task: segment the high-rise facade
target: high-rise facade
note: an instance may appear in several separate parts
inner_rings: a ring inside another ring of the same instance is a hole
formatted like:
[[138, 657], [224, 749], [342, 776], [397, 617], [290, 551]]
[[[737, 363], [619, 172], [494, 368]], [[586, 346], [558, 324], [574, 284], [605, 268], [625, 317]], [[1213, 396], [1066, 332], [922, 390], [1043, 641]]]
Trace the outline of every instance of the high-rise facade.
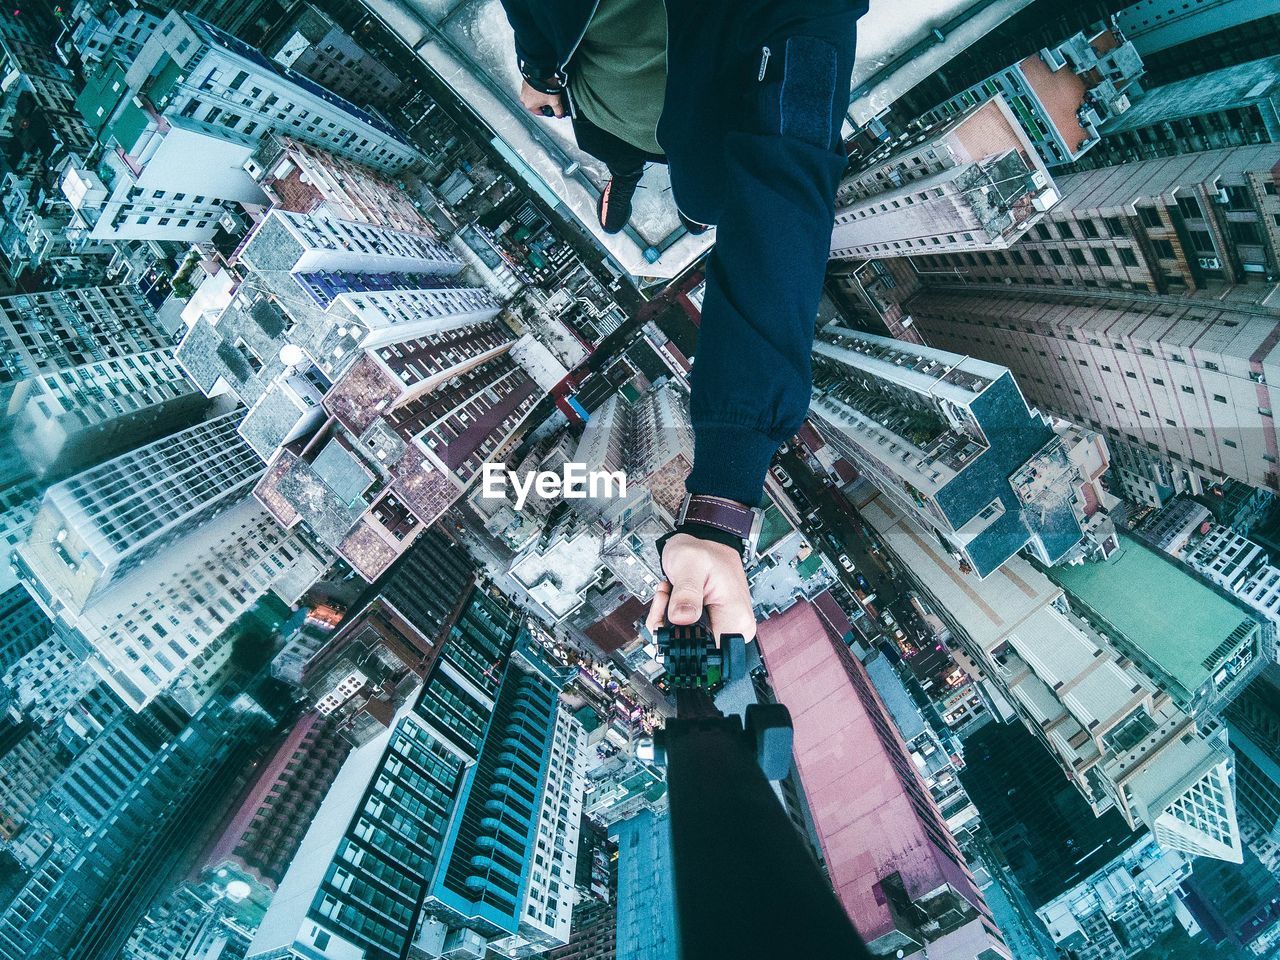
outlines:
[[226, 202], [262, 203], [266, 198], [244, 167], [265, 134], [286, 134], [393, 175], [420, 163], [418, 151], [381, 116], [350, 103], [266, 57], [243, 41], [190, 14], [171, 12], [156, 28], [127, 67], [116, 60], [103, 61], [76, 103], [109, 152], [110, 181], [74, 160], [63, 170], [62, 187], [89, 237], [104, 239], [162, 239], [196, 241], [210, 239]]
[[19, 383], [10, 402], [10, 411], [17, 409], [11, 435], [32, 469], [44, 478], [55, 478], [90, 466], [190, 425], [207, 406], [206, 400], [186, 376], [170, 348], [101, 360], [27, 378]]
[[300, 534], [283, 529], [246, 491], [219, 513], [156, 553], [137, 573], [111, 586], [97, 599], [78, 609], [66, 603], [57, 577], [36, 572], [19, 560], [20, 574], [70, 646], [129, 705], [139, 710], [167, 689], [191, 708], [201, 702], [232, 653], [232, 623], [270, 590], [286, 603], [295, 603], [329, 565]]
[[406, 81], [378, 57], [372, 56], [347, 32], [341, 29], [334, 20], [311, 4], [307, 4], [263, 46], [263, 52], [275, 62], [313, 81], [356, 104], [386, 106], [404, 87]]
[[1277, 197], [1276, 168], [1280, 161], [1280, 145], [1264, 144], [1183, 154], [1058, 176], [1062, 199], [1012, 250], [977, 254], [925, 255], [908, 261], [921, 279], [933, 285], [1006, 284], [1166, 293], [1212, 290], [1225, 283], [1260, 283], [1280, 274], [1277, 252], [1280, 247], [1280, 201]]
[[1068, 455], [1068, 447], [1043, 417], [1029, 408], [1009, 370], [966, 356], [831, 326], [823, 329], [815, 348], [812, 412], [823, 435], [900, 509], [908, 510], [982, 578], [1027, 545], [1047, 564], [1062, 561], [1083, 538], [1082, 526], [1098, 507], [1098, 498], [1082, 491], [1093, 479], [1084, 477]]
[[1098, 292], [1073, 293], [1025, 289], [1002, 294], [974, 289], [929, 290], [910, 301], [918, 329], [941, 348], [962, 348], [1014, 368], [1029, 399], [1038, 406], [1102, 431], [1111, 447], [1126, 496], [1157, 505], [1176, 492], [1200, 493], [1207, 484], [1227, 479], [1274, 490], [1280, 485], [1280, 445], [1274, 428], [1270, 336], [1277, 324], [1272, 311], [1203, 298], [1134, 297]]
[[1101, 125], [1099, 142], [1073, 165], [1073, 169], [1085, 169], [1235, 146], [1280, 142], [1280, 93], [1275, 82], [1280, 75], [1280, 56], [1269, 56], [1151, 88], [1135, 98], [1128, 110]]
[[[588, 473], [596, 471], [623, 472], [627, 478], [628, 504], [647, 490], [655, 503], [673, 517], [677, 516], [684, 496], [684, 481], [693, 466], [693, 435], [689, 418], [687, 393], [672, 380], [630, 401], [621, 394], [613, 394], [591, 414], [572, 459], [584, 465]], [[615, 495], [593, 504], [590, 513], [602, 515], [607, 522], [614, 521], [625, 508]]]
[[99, 951], [112, 955], [122, 947], [131, 929], [147, 906], [134, 892], [161, 860], [182, 849], [191, 824], [207, 817], [221, 779], [235, 774], [248, 759], [249, 749], [265, 724], [261, 710], [218, 695], [193, 716], [162, 700], [135, 714], [109, 696], [85, 698], [76, 714], [76, 755], [32, 814], [31, 826], [9, 850], [24, 868], [14, 895], [0, 910], [0, 952], [17, 960], [41, 960], [48, 957], [87, 958]]
[[427, 232], [431, 229], [402, 184], [358, 162], [289, 136], [270, 136], [264, 139], [246, 165], [247, 170], [259, 184], [275, 209], [302, 214], [322, 212], [338, 219], [363, 222], [401, 230]]
[[390, 960], [411, 951], [422, 957], [456, 956], [460, 951], [517, 956], [567, 942], [583, 782], [581, 753], [586, 736], [557, 699], [562, 681], [533, 647], [517, 613], [489, 594], [477, 589], [449, 637], [435, 648], [433, 665], [418, 693], [405, 703], [383, 734], [353, 751], [326, 797], [248, 951], [251, 958], [337, 958], [355, 955]]
[[474, 563], [461, 546], [433, 527], [424, 532], [379, 583], [375, 595], [359, 608], [350, 611], [339, 629], [304, 661], [297, 673], [286, 678], [304, 688], [320, 714], [333, 718], [335, 733], [359, 745], [382, 733], [408, 697], [412, 695], [434, 660], [434, 647], [443, 642], [467, 604], [477, 574]]
[[262, 463], [237, 433], [240, 413], [234, 412], [198, 424], [113, 459], [54, 485], [47, 491], [27, 542], [18, 549], [25, 567], [40, 583], [40, 591], [55, 617], [64, 609], [74, 616], [147, 561], [242, 498], [261, 474]]
[[300, 719], [272, 755], [261, 764], [261, 770], [232, 819], [219, 836], [207, 861], [216, 870], [230, 863], [274, 890], [283, 878], [324, 797], [350, 751], [350, 742], [336, 734], [334, 720], [312, 711]]
[[760, 623], [757, 637], [774, 692], [789, 708], [794, 726], [794, 755], [830, 880], [841, 903], [874, 956], [1006, 960], [1011, 956], [979, 889], [864, 668], [808, 601], [802, 601]]
[[1040, 215], [1057, 201], [1058, 193], [1043, 161], [1001, 94], [997, 95], [955, 117], [948, 117], [885, 146], [859, 162], [838, 188], [835, 224], [831, 244], [833, 259], [854, 259], [892, 257], [935, 251], [1004, 249], [1012, 244]]
[[1022, 557], [1012, 557], [974, 592], [957, 577], [954, 562], [923, 538], [914, 520], [882, 498], [864, 506], [862, 514], [923, 598], [944, 621], [998, 716], [1022, 722], [1046, 748], [1097, 815], [1117, 809], [1131, 827], [1146, 826], [1164, 847], [1239, 862], [1241, 845], [1232, 780], [1233, 763], [1222, 726], [1211, 719], [1262, 664], [1258, 658], [1271, 642], [1267, 626], [1166, 559], [1123, 536], [1109, 560], [1048, 570], [1052, 580]]
[[0, 404], [8, 406], [16, 384], [26, 379], [99, 360], [124, 358], [171, 346], [135, 288], [122, 285], [57, 290], [0, 297]]
[[1280, 675], [1273, 665], [1241, 692], [1227, 709], [1224, 714], [1236, 760], [1236, 781], [1237, 799], [1241, 812], [1255, 823], [1263, 835], [1280, 843]]
[[1138, 0], [1116, 12], [1116, 23], [1161, 81], [1194, 75], [1266, 55], [1276, 48], [1275, 40], [1280, 34], [1280, 12], [1273, 3], [1250, 0], [1209, 0], [1182, 8], [1179, 0]]

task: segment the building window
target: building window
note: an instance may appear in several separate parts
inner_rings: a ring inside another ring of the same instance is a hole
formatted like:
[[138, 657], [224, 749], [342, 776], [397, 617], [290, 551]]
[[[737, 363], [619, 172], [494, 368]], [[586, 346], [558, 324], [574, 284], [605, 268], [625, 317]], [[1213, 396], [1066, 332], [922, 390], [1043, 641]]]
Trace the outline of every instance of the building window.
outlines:
[[1226, 397], [1222, 395], [1218, 394], [1214, 394], [1214, 401], [1225, 404], [1229, 402]]
[[1136, 267], [1138, 264], [1137, 258], [1131, 248], [1125, 247], [1120, 247], [1117, 250], [1121, 263], [1125, 266], [1130, 267]]
[[1094, 247], [1091, 250], [1096, 263], [1100, 266], [1111, 266], [1112, 262], [1109, 254], [1107, 250], [1102, 248]]
[[1110, 236], [1115, 237], [1125, 236], [1125, 231], [1123, 221], [1117, 217], [1105, 217], [1104, 221]]
[[1154, 239], [1151, 241], [1158, 258], [1163, 259], [1175, 259], [1175, 251], [1170, 241], [1162, 239]]
[[1233, 211], [1246, 211], [1253, 209], [1251, 194], [1246, 186], [1228, 186], [1224, 188], [1228, 196], [1227, 209]]
[[1083, 250], [1077, 248], [1073, 248], [1068, 251], [1073, 264], [1081, 266], [1088, 264]]
[[1158, 210], [1154, 207], [1144, 207], [1137, 208], [1141, 224], [1150, 228], [1158, 228], [1164, 226]]
[[1064, 259], [1060, 251], [1055, 249], [1052, 249], [1048, 251], [1051, 260], [1054, 265], [1058, 265], [1060, 266], [1064, 264]]
[[1095, 239], [1099, 238], [1099, 232], [1097, 227], [1093, 220], [1089, 219], [1083, 219], [1079, 221], [1079, 226], [1084, 237], [1090, 239]]
[[1069, 222], [1061, 222], [1057, 224], [1058, 232], [1061, 239], [1066, 240], [1075, 239], [1075, 235]]
[[1178, 197], [1176, 200], [1178, 208], [1183, 217], [1189, 219], [1203, 219], [1203, 212], [1196, 198], [1194, 197]]

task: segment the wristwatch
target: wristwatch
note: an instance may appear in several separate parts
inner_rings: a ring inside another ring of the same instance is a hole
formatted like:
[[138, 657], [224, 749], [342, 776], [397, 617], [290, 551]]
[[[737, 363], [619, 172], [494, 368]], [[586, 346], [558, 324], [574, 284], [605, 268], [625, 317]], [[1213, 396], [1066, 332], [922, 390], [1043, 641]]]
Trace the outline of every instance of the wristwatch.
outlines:
[[727, 544], [740, 549], [745, 563], [754, 556], [762, 521], [762, 512], [724, 498], [702, 494], [686, 494], [676, 521], [676, 531]]

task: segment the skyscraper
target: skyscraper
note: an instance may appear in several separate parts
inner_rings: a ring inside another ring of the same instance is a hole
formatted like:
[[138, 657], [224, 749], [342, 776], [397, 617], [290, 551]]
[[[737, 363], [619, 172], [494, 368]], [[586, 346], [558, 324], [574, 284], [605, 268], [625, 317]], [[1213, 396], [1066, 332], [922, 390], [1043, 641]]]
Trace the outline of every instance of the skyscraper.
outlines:
[[926, 291], [909, 303], [918, 328], [938, 347], [962, 350], [1010, 365], [1033, 404], [1088, 425], [1105, 434], [1119, 470], [1115, 474], [1127, 498], [1158, 505], [1176, 492], [1201, 493], [1209, 483], [1229, 478], [1274, 490], [1280, 487], [1280, 444], [1274, 428], [1270, 337], [1278, 322], [1271, 311], [1209, 299], [1023, 289], [1002, 294], [977, 288]]
[[1277, 210], [1275, 169], [1280, 160], [1280, 145], [1263, 144], [1190, 153], [1058, 176], [1062, 199], [1012, 250], [972, 255], [925, 255], [908, 261], [921, 280], [932, 285], [1011, 284], [1066, 288], [1103, 288], [1161, 293], [1210, 290], [1223, 283], [1258, 283], [1279, 274], [1274, 231]]
[[1108, 120], [1099, 128], [1100, 142], [1072, 165], [1077, 170], [1220, 148], [1280, 141], [1280, 94], [1275, 87], [1280, 71], [1280, 56], [1269, 56], [1156, 86], [1135, 97], [1129, 110]]
[[1058, 199], [1058, 193], [1043, 161], [1001, 94], [954, 117], [949, 117], [884, 146], [860, 161], [839, 187], [832, 245], [833, 259], [853, 259], [900, 256], [939, 250], [985, 250], [1006, 248]]
[[1241, 845], [1231, 781], [1232, 761], [1222, 726], [1209, 720], [1261, 664], [1257, 658], [1271, 643], [1268, 625], [1173, 564], [1122, 535], [1110, 560], [1049, 569], [1047, 576], [1022, 557], [1014, 556], [982, 582], [981, 591], [971, 590], [957, 574], [954, 562], [922, 538], [915, 522], [882, 498], [867, 504], [861, 512], [922, 597], [941, 616], [1000, 718], [1020, 721], [1040, 740], [1097, 815], [1116, 808], [1132, 828], [1144, 824], [1165, 847], [1239, 862]]
[[1177, 0], [1139, 0], [1117, 11], [1116, 22], [1144, 58], [1152, 74], [1166, 80], [1190, 76], [1267, 55], [1276, 49], [1275, 39], [1280, 35], [1280, 16], [1271, 4], [1240, 0], [1222, 0], [1194, 5], [1184, 10]]
[[364, 956], [389, 960], [412, 949], [423, 958], [492, 951], [508, 957], [567, 941], [583, 781], [580, 752], [585, 744], [581, 727], [558, 702], [560, 680], [533, 647], [515, 611], [489, 593], [477, 589], [449, 637], [434, 649], [432, 667], [418, 693], [405, 703], [384, 733], [353, 751], [326, 797], [248, 951], [251, 958]]
[[123, 357], [100, 360], [27, 378], [19, 383], [10, 402], [11, 411], [17, 408], [12, 437], [32, 469], [45, 478], [57, 478], [189, 426], [204, 410], [208, 403], [175, 360], [172, 347]]
[[53, 956], [82, 958], [119, 951], [148, 902], [138, 894], [157, 864], [183, 850], [192, 825], [208, 815], [219, 795], [216, 784], [244, 764], [263, 727], [264, 714], [249, 702], [228, 702], [227, 696], [216, 697], [192, 717], [163, 700], [136, 714], [109, 696], [85, 699], [77, 719], [77, 755], [32, 815], [32, 826], [11, 850], [24, 868], [16, 894], [0, 910], [0, 952], [17, 960], [40, 960]]
[[1080, 489], [1092, 483], [1070, 460], [1067, 446], [1043, 417], [1029, 409], [1009, 370], [965, 356], [832, 326], [824, 330], [815, 346], [812, 410], [823, 435], [898, 507], [909, 511], [982, 578], [1027, 545], [1047, 564], [1065, 558], [1081, 541], [1086, 516], [1095, 512], [1099, 498]]
[[1138, 52], [1113, 24], [1093, 32], [1076, 34], [1057, 46], [1046, 47], [962, 91], [922, 116], [923, 121], [935, 121], [955, 114], [990, 97], [1003, 95], [1046, 164], [1051, 167], [1077, 159], [1098, 142], [1098, 128], [1111, 118], [1126, 112], [1139, 89], [1137, 81], [1144, 69]]
[[339, 629], [306, 659], [297, 673], [286, 678], [303, 687], [320, 713], [333, 719], [335, 733], [359, 745], [384, 732], [398, 710], [415, 691], [434, 661], [434, 647], [444, 642], [468, 602], [476, 576], [475, 565], [464, 549], [435, 528], [426, 530], [375, 587], [369, 588], [347, 615]]
[[291, 605], [323, 574], [328, 564], [300, 534], [283, 529], [245, 490], [215, 515], [151, 556], [137, 572], [106, 589], [99, 598], [78, 609], [65, 602], [64, 584], [42, 543], [29, 542], [30, 552], [16, 555], [38, 557], [42, 572], [36, 573], [19, 559], [20, 575], [53, 619], [69, 648], [92, 668], [132, 709], [141, 709], [167, 689], [193, 710], [207, 697], [232, 652], [232, 624], [269, 591]]
[[235, 411], [191, 427], [103, 463], [49, 488], [33, 524], [29, 540], [19, 548], [25, 570], [39, 582], [38, 594], [48, 606], [51, 616], [79, 613], [145, 562], [241, 499], [261, 474], [262, 464], [236, 431], [241, 416]]
[[239, 296], [218, 318], [198, 320], [179, 348], [178, 358], [201, 389], [212, 396], [230, 389], [250, 408], [239, 431], [270, 467], [255, 493], [281, 523], [291, 527], [301, 522], [368, 580], [373, 580], [476, 479], [484, 460], [502, 448], [542, 395], [536, 383], [510, 356], [515, 336], [497, 319], [498, 305], [484, 289], [461, 286], [449, 279], [463, 268], [461, 262], [429, 233], [277, 210], [264, 219], [239, 256], [250, 275]]
[[126, 357], [164, 348], [170, 345], [134, 287], [123, 285], [58, 290], [0, 297], [0, 405], [7, 406], [17, 383], [29, 377], [52, 373], [93, 361]]
[[982, 895], [864, 668], [809, 602], [803, 601], [759, 624], [758, 640], [773, 690], [792, 713], [795, 762], [807, 798], [829, 878], [840, 901], [874, 956], [892, 957], [899, 953], [921, 958], [970, 957], [992, 960], [1011, 957]]
[[420, 162], [418, 151], [382, 117], [350, 103], [266, 57], [243, 41], [196, 17], [174, 11], [160, 23], [127, 67], [116, 60], [104, 61], [76, 103], [107, 149], [108, 179], [74, 161], [63, 169], [62, 188], [90, 237], [113, 239], [163, 239], [197, 241], [210, 239], [225, 202], [264, 202], [263, 194], [244, 167], [264, 134], [287, 134], [388, 173], [398, 173]]

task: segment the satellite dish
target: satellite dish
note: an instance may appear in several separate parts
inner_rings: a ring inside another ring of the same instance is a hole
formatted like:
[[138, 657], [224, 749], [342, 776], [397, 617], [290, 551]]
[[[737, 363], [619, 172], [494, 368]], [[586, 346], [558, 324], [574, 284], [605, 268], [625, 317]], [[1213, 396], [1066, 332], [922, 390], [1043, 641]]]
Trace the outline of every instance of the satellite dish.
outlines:
[[279, 355], [280, 359], [283, 364], [288, 367], [293, 367], [301, 364], [305, 360], [305, 355], [302, 349], [298, 346], [289, 342], [280, 348]]

